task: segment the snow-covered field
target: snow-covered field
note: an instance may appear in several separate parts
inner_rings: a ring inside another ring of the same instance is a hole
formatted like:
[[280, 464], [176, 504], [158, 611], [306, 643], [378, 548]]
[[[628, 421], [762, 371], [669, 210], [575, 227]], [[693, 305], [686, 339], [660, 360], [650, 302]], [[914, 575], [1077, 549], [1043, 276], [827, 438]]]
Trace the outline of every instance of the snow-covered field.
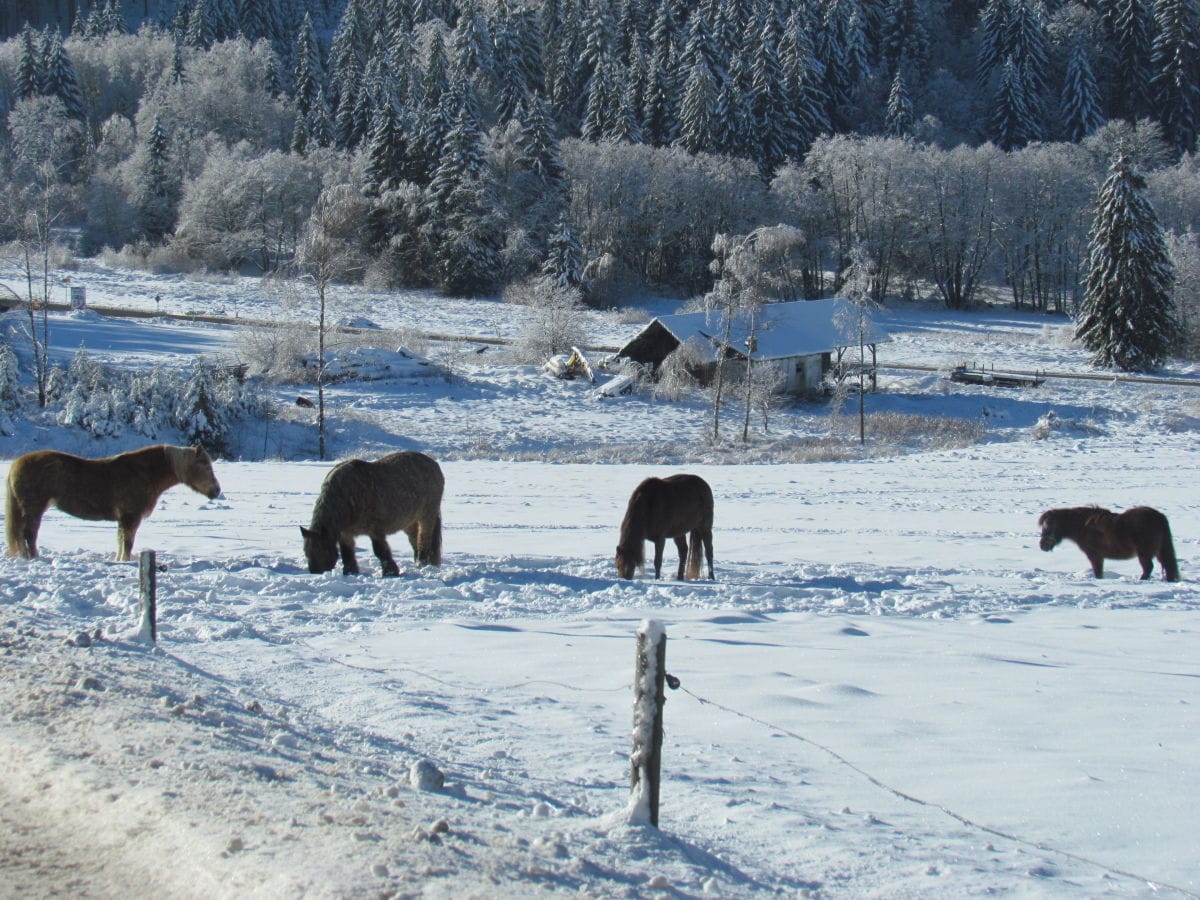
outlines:
[[[360, 541], [361, 577], [308, 574], [299, 542], [328, 463], [313, 463], [301, 419], [215, 469], [225, 492], [215, 501], [176, 487], [140, 529], [137, 548], [158, 551], [159, 644], [138, 638], [136, 564], [114, 563], [115, 526], [47, 514], [38, 561], [0, 560], [0, 687], [9, 711], [0, 721], [0, 865], [8, 894], [172, 897], [519, 896], [1117, 897], [1200, 896], [1200, 668], [1197, 663], [1200, 491], [1194, 478], [1200, 393], [1190, 387], [1051, 379], [1033, 391], [1004, 391], [951, 384], [936, 373], [886, 372], [871, 409], [986, 419], [987, 438], [972, 447], [809, 464], [713, 465], [686, 457], [704, 425], [701, 408], [639, 397], [597, 402], [587, 387], [446, 344], [429, 349], [453, 376], [340, 385], [332, 391], [336, 456], [412, 447], [441, 458], [446, 477], [444, 566], [382, 580], [366, 541]], [[615, 579], [611, 558], [627, 496], [642, 477], [686, 468], [707, 478], [716, 494], [716, 583]], [[1061, 320], [1007, 313], [952, 314], [928, 310], [889, 312], [897, 331], [883, 360], [1087, 371]], [[1041, 553], [1035, 519], [1046, 507], [1154, 505], [1170, 516], [1184, 580], [1138, 582], [1136, 562], [1112, 562], [1098, 581], [1073, 545]], [[661, 829], [631, 822], [628, 805], [634, 634], [647, 618], [666, 626], [668, 669], [682, 684], [667, 696]], [[55, 318], [55, 343], [127, 363], [234, 346], [238, 330], [155, 322], [133, 325], [88, 315]], [[373, 315], [383, 327], [453, 330], [482, 337], [519, 326], [510, 306], [463, 302], [404, 322]], [[661, 440], [677, 445], [678, 465], [570, 463], [571, 454]], [[34, 446], [101, 452], [62, 430], [39, 426], [0, 440], [0, 466]], [[825, 409], [813, 403], [777, 412], [771, 432], [799, 438], [829, 429]], [[88, 288], [93, 304], [155, 294], [129, 273], [107, 272], [108, 294]], [[637, 330], [606, 318], [604, 343]], [[218, 305], [198, 282], [190, 303]], [[432, 765], [444, 776], [440, 788], [420, 774]]]

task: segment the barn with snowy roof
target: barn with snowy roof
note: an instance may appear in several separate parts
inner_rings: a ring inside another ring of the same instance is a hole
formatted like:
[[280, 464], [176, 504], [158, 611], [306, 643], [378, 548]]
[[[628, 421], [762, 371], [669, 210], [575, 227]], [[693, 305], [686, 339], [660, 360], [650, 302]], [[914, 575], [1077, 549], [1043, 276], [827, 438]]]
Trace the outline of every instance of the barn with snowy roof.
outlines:
[[693, 372], [702, 382], [710, 379], [721, 353], [737, 368], [744, 368], [749, 358], [756, 368], [766, 365], [774, 367], [780, 375], [780, 392], [800, 395], [817, 391], [828, 372], [837, 365], [845, 369], [859, 365], [860, 324], [867, 375], [874, 387], [877, 343], [888, 339], [881, 326], [846, 298], [771, 303], [763, 306], [753, 320], [745, 312], [736, 313], [727, 333], [723, 311], [682, 313], [656, 317], [616, 353], [618, 357], [634, 360], [656, 373], [672, 352], [687, 344]]

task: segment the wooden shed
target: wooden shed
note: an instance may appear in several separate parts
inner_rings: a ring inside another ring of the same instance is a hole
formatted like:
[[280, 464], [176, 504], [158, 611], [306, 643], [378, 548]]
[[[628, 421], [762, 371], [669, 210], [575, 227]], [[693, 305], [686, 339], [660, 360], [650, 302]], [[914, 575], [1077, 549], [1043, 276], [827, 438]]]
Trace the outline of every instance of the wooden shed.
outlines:
[[[698, 349], [702, 362], [694, 374], [704, 382], [711, 376], [720, 352], [740, 367], [750, 358], [755, 366], [768, 365], [776, 367], [781, 377], [781, 393], [802, 394], [816, 392], [829, 369], [852, 358], [857, 363], [860, 318], [856, 307], [846, 298], [771, 303], [763, 307], [754, 324], [752, 347], [750, 318], [742, 313], [734, 318], [727, 345], [725, 341], [724, 313], [715, 312], [682, 313], [657, 317], [618, 351], [617, 356], [634, 360], [656, 372], [669, 355], [684, 343]], [[872, 384], [877, 343], [888, 338], [879, 325], [865, 315], [863, 339]]]

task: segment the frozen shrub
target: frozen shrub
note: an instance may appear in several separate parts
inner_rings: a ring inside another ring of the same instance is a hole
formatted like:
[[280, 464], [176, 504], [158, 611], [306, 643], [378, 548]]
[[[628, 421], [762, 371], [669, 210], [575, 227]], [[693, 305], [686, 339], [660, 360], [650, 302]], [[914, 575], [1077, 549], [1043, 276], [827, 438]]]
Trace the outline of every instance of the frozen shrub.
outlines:
[[680, 345], [666, 357], [660, 367], [654, 391], [654, 397], [673, 401], [682, 400], [700, 385], [696, 374], [705, 361], [701, 347], [689, 340]]
[[11, 347], [5, 343], [0, 345], [0, 411], [7, 412], [12, 412], [19, 408], [21, 404], [19, 369], [17, 358]]
[[517, 297], [524, 299], [529, 309], [527, 324], [513, 345], [513, 354], [518, 361], [534, 364], [542, 363], [553, 355], [570, 351], [572, 347], [584, 344], [587, 338], [585, 312], [580, 302], [578, 289], [553, 287], [542, 280], [505, 292], [505, 300], [516, 302]]

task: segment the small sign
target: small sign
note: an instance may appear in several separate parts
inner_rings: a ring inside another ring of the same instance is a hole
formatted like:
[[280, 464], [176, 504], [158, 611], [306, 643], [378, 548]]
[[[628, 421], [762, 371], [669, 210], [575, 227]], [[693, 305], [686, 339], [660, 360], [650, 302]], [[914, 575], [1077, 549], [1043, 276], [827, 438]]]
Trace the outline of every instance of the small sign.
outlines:
[[81, 310], [85, 308], [86, 304], [86, 294], [85, 287], [81, 286], [70, 286], [70, 305], [73, 310]]

